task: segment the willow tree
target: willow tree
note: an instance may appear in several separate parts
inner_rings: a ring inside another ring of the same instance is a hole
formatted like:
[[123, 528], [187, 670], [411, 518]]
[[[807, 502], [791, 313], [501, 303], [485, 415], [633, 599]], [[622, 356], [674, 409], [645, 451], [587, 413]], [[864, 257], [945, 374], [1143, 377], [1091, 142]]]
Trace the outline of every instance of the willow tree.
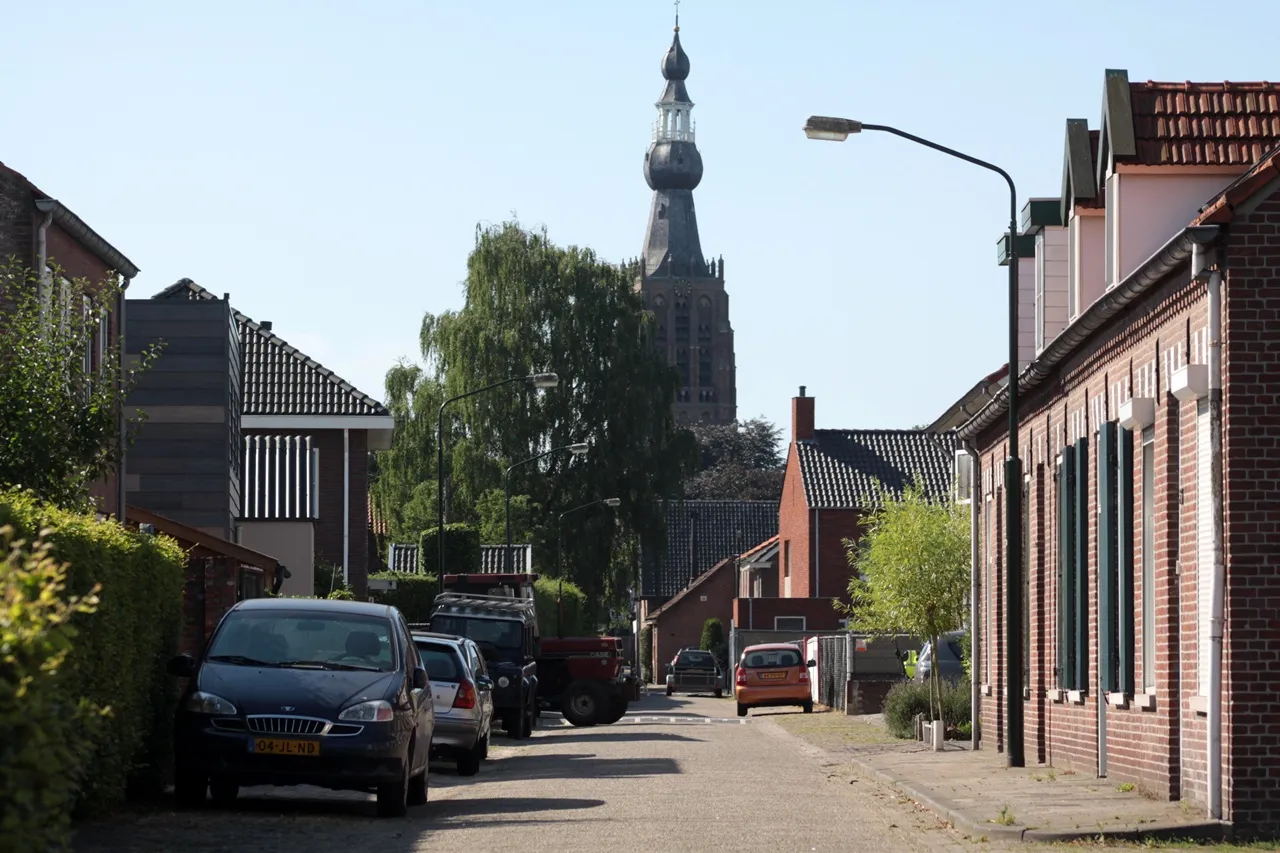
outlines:
[[387, 461], [394, 465], [394, 487], [380, 487], [388, 504], [402, 501], [424, 482], [434, 483], [435, 418], [440, 400], [504, 380], [547, 370], [559, 374], [559, 387], [539, 392], [517, 383], [455, 402], [445, 410], [447, 506], [449, 521], [482, 522], [478, 506], [492, 489], [503, 487], [504, 468], [555, 447], [589, 441], [592, 450], [580, 458], [562, 452], [512, 471], [512, 493], [540, 511], [531, 524], [537, 567], [545, 574], [554, 574], [558, 514], [595, 500], [620, 497], [621, 507], [579, 511], [565, 519], [563, 536], [566, 576], [581, 586], [596, 607], [621, 600], [635, 569], [622, 555], [628, 537], [653, 533], [660, 523], [654, 499], [675, 494], [697, 459], [691, 436], [676, 429], [671, 409], [678, 377], [651, 344], [650, 318], [624, 269], [599, 259], [590, 249], [553, 245], [545, 230], [527, 230], [515, 221], [477, 229], [475, 245], [468, 259], [463, 308], [424, 316], [419, 339], [423, 367], [401, 364], [388, 374], [389, 403], [408, 417], [398, 429]]

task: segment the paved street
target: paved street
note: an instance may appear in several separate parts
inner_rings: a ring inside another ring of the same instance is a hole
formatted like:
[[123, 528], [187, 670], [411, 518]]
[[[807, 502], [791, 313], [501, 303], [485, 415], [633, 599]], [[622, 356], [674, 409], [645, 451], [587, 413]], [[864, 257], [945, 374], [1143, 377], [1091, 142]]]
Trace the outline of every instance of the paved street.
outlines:
[[768, 722], [770, 715], [792, 713], [789, 708], [738, 720], [729, 699], [652, 696], [632, 706], [634, 711], [618, 724], [587, 729], [569, 728], [556, 715], [544, 716], [533, 739], [516, 745], [497, 736], [489, 760], [476, 778], [460, 779], [445, 765], [433, 770], [430, 803], [403, 820], [374, 818], [371, 797], [307, 789], [248, 789], [232, 810], [187, 813], [164, 810], [81, 828], [75, 843], [79, 853], [110, 851], [205, 851], [243, 848], [301, 851], [370, 849], [386, 853], [446, 850], [565, 851], [836, 851], [944, 851], [973, 847], [883, 786], [853, 776], [846, 766], [832, 764]]

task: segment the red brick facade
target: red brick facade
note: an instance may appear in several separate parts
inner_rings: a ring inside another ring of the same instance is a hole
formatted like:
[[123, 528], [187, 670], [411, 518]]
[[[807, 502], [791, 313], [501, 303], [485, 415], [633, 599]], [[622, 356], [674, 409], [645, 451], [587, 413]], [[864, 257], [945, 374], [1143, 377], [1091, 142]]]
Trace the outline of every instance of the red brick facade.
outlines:
[[744, 630], [777, 630], [775, 618], [800, 616], [806, 618], [804, 631], [824, 633], [839, 630], [841, 615], [834, 609], [831, 598], [737, 598], [732, 603], [734, 624]]
[[[1132, 782], [1153, 796], [1206, 802], [1207, 702], [1198, 689], [1200, 642], [1198, 589], [1210, 568], [1198, 558], [1200, 518], [1208, 497], [1198, 493], [1200, 453], [1196, 400], [1181, 402], [1170, 393], [1170, 374], [1185, 364], [1205, 364], [1208, 349], [1206, 284], [1192, 280], [1186, 261], [1081, 345], [1021, 402], [1020, 454], [1028, 477], [1030, 654], [1024, 742], [1027, 759], [1087, 773], [1099, 773], [1097, 435], [1100, 423], [1117, 419], [1120, 405], [1131, 397], [1154, 397], [1157, 409], [1150, 434], [1153, 474], [1152, 589], [1143, 589], [1143, 434], [1134, 431], [1134, 696], [1111, 695], [1104, 726], [1107, 781]], [[1276, 483], [1280, 481], [1280, 409], [1274, 389], [1280, 374], [1280, 194], [1273, 188], [1256, 209], [1240, 213], [1224, 232], [1217, 261], [1223, 266], [1225, 542], [1227, 577], [1223, 675], [1223, 800], [1226, 819], [1264, 829], [1280, 829], [1280, 732], [1274, 724], [1280, 676], [1273, 667], [1280, 597], [1280, 530], [1276, 524]], [[982, 590], [978, 611], [980, 654], [975, 668], [984, 685], [982, 739], [1003, 749], [1004, 658], [1002, 564], [1005, 441], [1001, 424], [977, 436]], [[1069, 693], [1057, 689], [1059, 514], [1055, 476], [1062, 449], [1082, 437], [1089, 438], [1087, 525], [1087, 690]], [[1144, 645], [1153, 631], [1154, 672], [1144, 672]], [[1146, 624], [1143, 597], [1154, 596], [1154, 624]]]
[[665, 674], [665, 666], [682, 647], [699, 647], [706, 619], [719, 618], [727, 637], [731, 623], [733, 599], [736, 587], [736, 561], [730, 558], [718, 564], [648, 617], [652, 622], [652, 671], [659, 683]]

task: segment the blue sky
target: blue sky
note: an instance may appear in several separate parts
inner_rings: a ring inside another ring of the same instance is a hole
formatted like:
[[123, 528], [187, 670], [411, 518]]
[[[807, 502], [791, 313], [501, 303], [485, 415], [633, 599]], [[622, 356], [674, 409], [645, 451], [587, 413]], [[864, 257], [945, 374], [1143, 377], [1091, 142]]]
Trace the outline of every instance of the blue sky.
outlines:
[[[366, 391], [381, 397], [384, 372], [401, 356], [416, 357], [421, 314], [458, 307], [475, 226], [517, 216], [526, 225], [545, 225], [558, 243], [589, 246], [610, 260], [639, 255], [650, 199], [640, 170], [662, 82], [658, 64], [670, 41], [673, 6], [668, 0], [431, 2], [221, 2], [203, 10], [195, 4], [81, 1], [17, 4], [6, 12], [0, 78], [8, 82], [0, 126], [0, 158], [75, 211], [142, 268], [133, 296], [149, 296], [184, 275], [208, 287]], [[905, 427], [930, 420], [1006, 358], [1005, 279], [994, 250], [1007, 218], [1007, 192], [999, 177], [890, 136], [870, 134], [840, 145], [807, 141], [800, 129], [809, 114], [838, 115], [897, 126], [1002, 165], [1015, 177], [1021, 199], [1059, 193], [1065, 118], [1099, 120], [1104, 68], [1126, 68], [1133, 80], [1276, 80], [1274, 0], [1234, 2], [1227, 22], [1183, 0], [1030, 4], [983, 2], [850, 3], [684, 0], [679, 12], [705, 177], [695, 194], [704, 252], [724, 257], [736, 340], [739, 413], [789, 425], [789, 399], [802, 384], [816, 397], [818, 427]]]

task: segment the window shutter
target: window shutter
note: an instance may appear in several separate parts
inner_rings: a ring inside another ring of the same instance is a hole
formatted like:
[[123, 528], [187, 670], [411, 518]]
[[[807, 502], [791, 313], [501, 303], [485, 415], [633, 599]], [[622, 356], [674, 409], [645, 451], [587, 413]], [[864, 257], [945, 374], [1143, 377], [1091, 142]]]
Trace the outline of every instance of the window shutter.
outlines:
[[1197, 552], [1197, 637], [1198, 695], [1208, 696], [1208, 677], [1211, 648], [1210, 639], [1211, 577], [1213, 562], [1213, 542], [1211, 480], [1211, 456], [1208, 400], [1202, 397], [1197, 404], [1197, 453], [1196, 530]]
[[1118, 593], [1116, 563], [1117, 552], [1116, 533], [1116, 423], [1104, 421], [1099, 428], [1097, 465], [1098, 477], [1098, 568], [1097, 572], [1098, 596], [1098, 627], [1099, 683], [1102, 691], [1113, 692], [1117, 689], [1116, 597]]
[[1074, 599], [1075, 618], [1072, 645], [1075, 669], [1075, 689], [1085, 690], [1088, 683], [1087, 636], [1088, 577], [1088, 438], [1079, 438], [1075, 446], [1075, 460], [1074, 482], [1072, 490], [1075, 505], [1074, 520], [1075, 524]]
[[1117, 542], [1118, 554], [1118, 592], [1117, 609], [1119, 626], [1118, 647], [1118, 690], [1127, 696], [1135, 694], [1135, 581], [1134, 572], [1135, 534], [1134, 530], [1135, 494], [1134, 438], [1132, 430], [1119, 428], [1117, 438], [1118, 520]]
[[1058, 531], [1059, 538], [1058, 557], [1059, 566], [1058, 583], [1058, 647], [1057, 651], [1058, 673], [1058, 684], [1065, 689], [1073, 689], [1075, 668], [1072, 650], [1075, 617], [1074, 598], [1075, 583], [1073, 566], [1075, 558], [1074, 487], [1074, 449], [1068, 446], [1062, 449], [1058, 477], [1059, 494]]

